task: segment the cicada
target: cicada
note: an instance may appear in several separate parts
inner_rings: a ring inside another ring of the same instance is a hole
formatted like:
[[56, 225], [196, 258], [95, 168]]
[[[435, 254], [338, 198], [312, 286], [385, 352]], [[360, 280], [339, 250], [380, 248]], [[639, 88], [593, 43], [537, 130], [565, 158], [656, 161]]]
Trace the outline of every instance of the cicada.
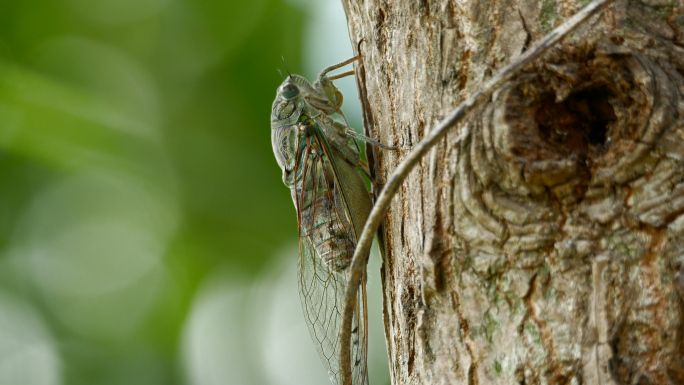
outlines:
[[[283, 182], [289, 187], [296, 210], [299, 236], [299, 254], [298, 277], [300, 297], [305, 317], [311, 336], [333, 384], [339, 384], [339, 365], [338, 336], [349, 267], [358, 238], [372, 208], [372, 200], [361, 173], [368, 175], [367, 166], [362, 163], [355, 139], [362, 139], [374, 144], [380, 144], [352, 130], [341, 112], [342, 95], [331, 81], [352, 72], [333, 77], [327, 77], [328, 72], [359, 58], [355, 58], [324, 69], [313, 84], [300, 76], [290, 74], [278, 88], [271, 115], [272, 143], [275, 156], [282, 171]], [[367, 346], [366, 277], [363, 273], [353, 317], [351, 339], [351, 376], [354, 385], [368, 384], [367, 365]], [[335, 119], [334, 114], [342, 116], [344, 123]]]

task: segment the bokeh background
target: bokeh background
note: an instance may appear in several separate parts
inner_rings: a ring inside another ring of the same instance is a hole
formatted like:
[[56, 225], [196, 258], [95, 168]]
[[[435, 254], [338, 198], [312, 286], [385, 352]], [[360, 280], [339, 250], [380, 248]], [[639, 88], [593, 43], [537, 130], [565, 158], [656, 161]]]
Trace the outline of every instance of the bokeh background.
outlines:
[[[295, 211], [271, 150], [269, 115], [284, 57], [290, 70], [313, 79], [320, 69], [353, 56], [342, 8], [337, 0], [0, 0], [0, 385], [329, 384], [308, 334], [297, 295], [296, 273], [297, 253]], [[380, 308], [379, 257], [371, 255], [369, 294], [371, 384], [389, 384]], [[346, 96], [345, 111], [354, 127], [360, 127], [359, 105], [353, 79], [337, 81]]]

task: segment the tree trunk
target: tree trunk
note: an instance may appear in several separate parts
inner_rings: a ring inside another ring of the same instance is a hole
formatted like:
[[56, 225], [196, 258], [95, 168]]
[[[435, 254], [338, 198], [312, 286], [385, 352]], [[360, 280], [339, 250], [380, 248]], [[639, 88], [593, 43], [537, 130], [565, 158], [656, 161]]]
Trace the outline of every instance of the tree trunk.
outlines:
[[[683, 266], [684, 260], [684, 130], [680, 116], [684, 106], [684, 54], [680, 29], [684, 22], [681, 3], [663, 0], [620, 1], [591, 20], [495, 95], [490, 102], [449, 134], [408, 177], [387, 215], [384, 232], [384, 318], [393, 384], [684, 384]], [[409, 151], [441, 118], [534, 42], [579, 10], [587, 1], [518, 0], [408, 1], [344, 0], [352, 42], [360, 42], [361, 63], [357, 70], [367, 132], [379, 141], [401, 147], [398, 151], [375, 152], [371, 166], [378, 180], [383, 181]], [[470, 134], [457, 141], [466, 128]]]

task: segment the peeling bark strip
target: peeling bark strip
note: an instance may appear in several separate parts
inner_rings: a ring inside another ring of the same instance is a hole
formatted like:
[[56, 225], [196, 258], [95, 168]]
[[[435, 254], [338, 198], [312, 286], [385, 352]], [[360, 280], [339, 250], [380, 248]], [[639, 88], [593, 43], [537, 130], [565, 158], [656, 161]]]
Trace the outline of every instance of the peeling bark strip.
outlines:
[[[385, 316], [391, 375], [395, 384], [684, 384], [684, 130], [680, 116], [684, 105], [684, 50], [680, 44], [683, 7], [678, 3], [651, 1], [619, 1], [603, 16], [596, 17], [520, 76], [512, 80], [458, 129], [450, 131], [431, 154], [410, 174], [387, 216], [383, 276]], [[362, 48], [368, 119], [381, 142], [409, 148], [430, 133], [429, 129], [497, 72], [583, 5], [575, 1], [493, 0], [405, 2], [345, 1], [352, 42], [367, 39]], [[380, 181], [408, 155], [408, 150], [378, 154], [374, 170]]]

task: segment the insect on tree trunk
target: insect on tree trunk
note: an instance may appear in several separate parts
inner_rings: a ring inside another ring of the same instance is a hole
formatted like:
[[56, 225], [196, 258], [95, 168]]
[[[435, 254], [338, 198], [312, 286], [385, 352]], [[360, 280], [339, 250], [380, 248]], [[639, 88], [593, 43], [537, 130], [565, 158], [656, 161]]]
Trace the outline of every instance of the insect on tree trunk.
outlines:
[[[593, 18], [492, 96], [491, 101], [453, 129], [407, 178], [387, 213], [383, 233], [385, 253], [381, 272], [384, 295], [384, 318], [393, 384], [684, 384], [684, 130], [681, 117], [684, 106], [684, 53], [681, 30], [684, 23], [683, 5], [677, 1], [619, 1]], [[587, 1], [505, 1], [483, 0], [406, 2], [343, 0], [353, 43], [363, 39], [357, 73], [368, 136], [401, 149], [373, 154], [371, 161], [377, 181], [383, 181], [409, 151], [435, 124], [532, 44], [583, 7]]]

